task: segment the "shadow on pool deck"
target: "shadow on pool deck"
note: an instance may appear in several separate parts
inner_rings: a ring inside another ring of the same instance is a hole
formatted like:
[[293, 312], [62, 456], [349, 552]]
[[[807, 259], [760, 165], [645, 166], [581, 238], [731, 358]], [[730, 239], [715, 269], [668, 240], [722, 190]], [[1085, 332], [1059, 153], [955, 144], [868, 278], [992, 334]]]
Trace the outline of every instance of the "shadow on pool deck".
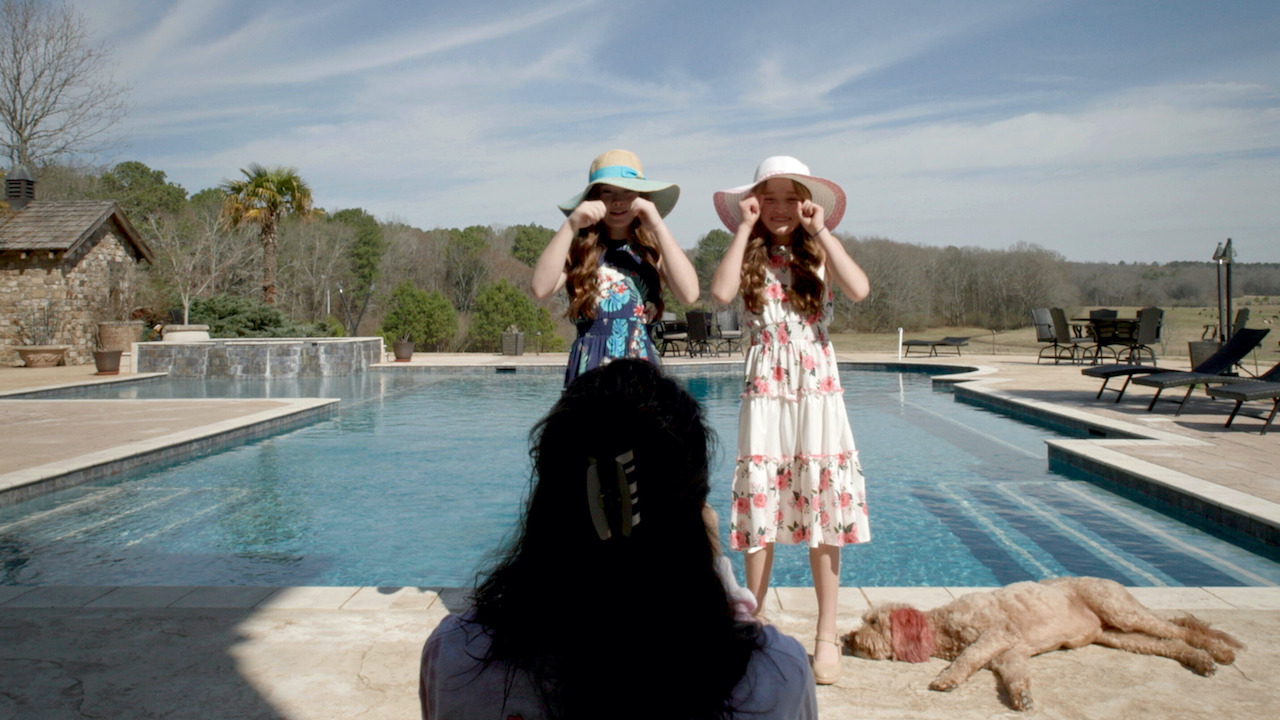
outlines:
[[[462, 604], [461, 591], [411, 588], [277, 588], [0, 587], [0, 719], [36, 717], [416, 717], [416, 660], [424, 638], [444, 614]], [[1187, 610], [1250, 643], [1235, 664], [1206, 679], [1170, 661], [1093, 647], [1041, 656], [1031, 663], [1036, 709], [1025, 717], [1070, 718], [1269, 718], [1280, 699], [1280, 588], [1138, 588], [1134, 593], [1160, 613]], [[1280, 480], [1276, 478], [1277, 435], [1259, 436], [1248, 418], [1224, 432], [1226, 406], [1201, 399], [1179, 419], [1167, 408], [1148, 415], [1136, 397], [1119, 405], [1092, 399], [1097, 386], [1073, 367], [1037, 365], [1026, 357], [965, 357], [960, 361], [991, 368], [988, 387], [1015, 397], [1134, 426], [1164, 439], [1138, 442], [1099, 441], [1132, 460], [1247, 494], [1260, 506], [1280, 502]], [[1017, 715], [998, 698], [993, 676], [984, 670], [952, 694], [934, 693], [926, 686], [944, 664], [937, 660], [917, 665], [845, 658], [841, 684], [817, 690], [823, 718], [978, 718]], [[262, 410], [200, 401], [166, 409], [165, 418], [126, 431], [66, 401], [26, 401], [20, 425], [11, 404], [0, 419], [6, 443], [0, 450], [0, 475], [33, 465], [29, 455], [40, 443], [59, 463], [159, 436], [195, 432], [217, 419], [212, 411], [249, 416]], [[853, 629], [868, 602], [895, 599], [927, 607], [941, 605], [961, 590], [941, 588], [843, 588], [841, 631]], [[782, 588], [771, 597], [769, 609], [773, 621], [811, 648], [815, 608], [810, 590]], [[91, 366], [41, 370], [0, 368], [0, 394], [32, 387], [94, 380]], [[415, 356], [415, 366], [467, 362], [472, 365], [563, 364], [563, 356], [433, 356]], [[885, 362], [885, 356], [842, 355], [842, 361]], [[919, 364], [958, 364], [953, 357]]]

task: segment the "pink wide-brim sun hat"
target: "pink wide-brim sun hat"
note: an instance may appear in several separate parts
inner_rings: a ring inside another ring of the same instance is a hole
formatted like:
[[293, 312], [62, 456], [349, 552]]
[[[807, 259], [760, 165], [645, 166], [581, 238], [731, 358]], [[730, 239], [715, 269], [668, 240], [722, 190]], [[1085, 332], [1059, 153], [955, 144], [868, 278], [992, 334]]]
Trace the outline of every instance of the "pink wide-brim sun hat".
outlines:
[[787, 178], [802, 184], [810, 193], [812, 201], [823, 208], [825, 227], [832, 231], [842, 219], [846, 206], [846, 195], [840, 186], [833, 181], [812, 175], [807, 165], [790, 156], [773, 156], [764, 160], [757, 169], [752, 183], [714, 193], [713, 200], [718, 215], [730, 232], [736, 232], [741, 222], [740, 202], [758, 185], [772, 178]]

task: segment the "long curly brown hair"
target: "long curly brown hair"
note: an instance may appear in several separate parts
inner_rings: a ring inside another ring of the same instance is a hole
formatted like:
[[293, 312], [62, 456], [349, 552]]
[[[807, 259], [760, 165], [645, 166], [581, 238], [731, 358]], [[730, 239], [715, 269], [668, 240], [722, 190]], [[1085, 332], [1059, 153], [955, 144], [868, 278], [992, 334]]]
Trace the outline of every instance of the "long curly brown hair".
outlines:
[[[567, 288], [571, 299], [565, 316], [572, 320], [594, 320], [597, 313], [598, 269], [600, 258], [607, 247], [600, 237], [607, 235], [607, 229], [602, 222], [591, 227], [579, 230], [572, 243], [566, 260]], [[656, 272], [660, 254], [657, 237], [643, 226], [637, 217], [632, 222], [628, 232], [628, 243], [640, 256], [645, 263], [653, 267]], [[592, 187], [585, 200], [597, 199], [599, 184]], [[664, 309], [660, 294], [656, 298], [658, 316]]]
[[[793, 232], [790, 240], [791, 254], [790, 266], [792, 279], [791, 285], [786, 291], [791, 305], [800, 315], [807, 317], [821, 313], [827, 290], [826, 282], [817, 273], [825, 261], [825, 255], [817, 239], [798, 225]], [[745, 306], [752, 313], [760, 313], [764, 305], [765, 269], [769, 262], [770, 233], [766, 230], [761, 220], [757, 219], [747, 243], [744, 255], [740, 284]], [[796, 190], [804, 200], [811, 200], [811, 195], [806, 187], [793, 181]], [[760, 187], [752, 189], [752, 194], [756, 194]]]

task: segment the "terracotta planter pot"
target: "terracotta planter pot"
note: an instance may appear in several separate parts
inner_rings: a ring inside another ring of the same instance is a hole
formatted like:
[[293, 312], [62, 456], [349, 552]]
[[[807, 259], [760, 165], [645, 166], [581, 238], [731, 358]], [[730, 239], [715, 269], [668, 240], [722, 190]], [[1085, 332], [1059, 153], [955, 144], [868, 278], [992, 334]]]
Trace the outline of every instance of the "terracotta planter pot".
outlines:
[[140, 321], [104, 321], [98, 323], [98, 342], [104, 351], [115, 351], [130, 352], [132, 344], [140, 341], [144, 328], [144, 323]]
[[65, 354], [70, 346], [39, 346], [33, 345], [16, 347], [15, 349], [26, 367], [37, 368], [53, 367], [63, 363]]
[[97, 371], [96, 375], [114, 375], [119, 374], [123, 350], [102, 350], [93, 352]]
[[395, 341], [393, 344], [393, 351], [396, 362], [409, 362], [412, 358], [414, 350], [414, 342], [410, 341]]

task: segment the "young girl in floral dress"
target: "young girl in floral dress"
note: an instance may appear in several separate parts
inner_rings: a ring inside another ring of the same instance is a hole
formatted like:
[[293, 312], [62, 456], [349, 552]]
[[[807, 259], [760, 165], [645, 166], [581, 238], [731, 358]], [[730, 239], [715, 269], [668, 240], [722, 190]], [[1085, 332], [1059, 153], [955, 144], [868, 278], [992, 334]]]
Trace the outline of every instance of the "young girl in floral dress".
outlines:
[[840, 669], [836, 630], [840, 547], [870, 540], [862, 472], [847, 415], [837, 365], [827, 331], [836, 285], [855, 302], [869, 294], [868, 277], [831, 233], [845, 211], [845, 193], [834, 182], [811, 175], [807, 166], [789, 156], [766, 158], [751, 184], [715, 193], [716, 210], [734, 237], [714, 276], [711, 291], [716, 302], [729, 303], [741, 292], [751, 337], [740, 412], [737, 460], [733, 482], [730, 536], [731, 548], [745, 551], [746, 582], [762, 608], [769, 581], [775, 543], [808, 545], [819, 613], [813, 660], [814, 677], [821, 685], [836, 682]]
[[639, 159], [631, 152], [614, 149], [597, 157], [590, 166], [587, 189], [558, 206], [568, 218], [551, 239], [535, 267], [532, 283], [533, 294], [542, 300], [567, 285], [570, 302], [567, 315], [575, 321], [579, 335], [571, 347], [565, 386], [580, 374], [614, 358], [627, 357], [659, 362], [649, 331], [649, 322], [662, 312], [661, 279], [668, 283], [677, 299], [688, 305], [696, 301], [699, 291], [696, 272], [662, 220], [675, 206], [680, 191], [676, 185], [646, 179]]

